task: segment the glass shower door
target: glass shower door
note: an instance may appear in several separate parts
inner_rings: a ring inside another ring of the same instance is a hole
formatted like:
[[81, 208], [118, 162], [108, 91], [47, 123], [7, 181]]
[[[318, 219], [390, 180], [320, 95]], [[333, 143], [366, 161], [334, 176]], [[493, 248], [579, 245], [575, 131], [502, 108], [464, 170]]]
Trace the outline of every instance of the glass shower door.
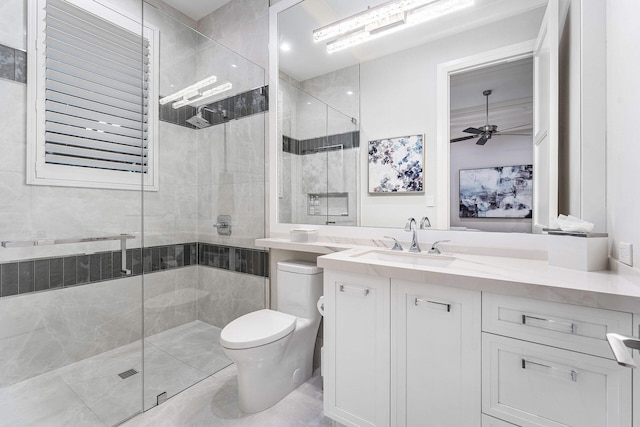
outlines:
[[[3, 130], [0, 139], [0, 283], [0, 426], [49, 425], [112, 426], [142, 411], [142, 275], [132, 268], [133, 255], [142, 246], [142, 186], [145, 143], [142, 135], [140, 61], [143, 43], [140, 34], [140, 5], [118, 13], [109, 8], [109, 23], [97, 3], [82, 7], [74, 1], [40, 1], [4, 0], [0, 20], [0, 115]], [[115, 58], [105, 59], [121, 49], [127, 50], [133, 68], [118, 74], [104, 75], [109, 67], [125, 70]], [[128, 182], [128, 187], [106, 184], [109, 177]], [[108, 44], [96, 34], [115, 34]], [[120, 26], [123, 21], [138, 22], [133, 29]], [[113, 158], [124, 145], [127, 152], [117, 154], [124, 162]], [[114, 84], [121, 88], [117, 92], [103, 87]], [[54, 174], [44, 179], [40, 173], [46, 170]], [[37, 111], [47, 111], [46, 116], [37, 116]], [[27, 23], [37, 23], [38, 28], [27, 27]], [[106, 179], [97, 184], [98, 175]]]
[[144, 2], [144, 24], [157, 29], [159, 43], [157, 83], [159, 87], [158, 106], [159, 189], [144, 193], [144, 224], [145, 246], [139, 260], [144, 273], [144, 333], [145, 355], [144, 382], [144, 410], [152, 407], [231, 364], [219, 344], [219, 332], [228, 322], [241, 315], [265, 306], [265, 277], [268, 272], [267, 254], [254, 246], [254, 239], [264, 237], [264, 207], [265, 169], [264, 162], [266, 91], [264, 70], [251, 62], [149, 4]]

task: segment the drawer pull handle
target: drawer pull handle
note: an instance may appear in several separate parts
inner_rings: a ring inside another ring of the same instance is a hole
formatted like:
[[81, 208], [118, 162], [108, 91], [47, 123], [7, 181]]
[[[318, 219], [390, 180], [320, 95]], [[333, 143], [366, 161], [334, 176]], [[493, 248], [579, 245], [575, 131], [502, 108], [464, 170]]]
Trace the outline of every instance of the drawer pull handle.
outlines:
[[[573, 334], [577, 334], [577, 325], [574, 323], [564, 322], [533, 316], [522, 314], [522, 324], [525, 325], [535, 327]], [[535, 324], [530, 321], [542, 322], [540, 324]]]
[[574, 370], [569, 370], [558, 368], [548, 365], [528, 360], [522, 358], [521, 362], [522, 364], [522, 369], [526, 369], [527, 365], [532, 365], [550, 370], [550, 371], [558, 373], [568, 373], [568, 375], [573, 382], [577, 382], [577, 372]]
[[432, 304], [445, 308], [447, 312], [451, 312], [451, 304], [438, 302], [419, 298], [415, 298], [415, 306], [421, 306], [423, 305]]
[[361, 294], [364, 296], [368, 296], [370, 292], [371, 291], [367, 288], [363, 288], [351, 287], [340, 284], [339, 287], [340, 292], [349, 293]]

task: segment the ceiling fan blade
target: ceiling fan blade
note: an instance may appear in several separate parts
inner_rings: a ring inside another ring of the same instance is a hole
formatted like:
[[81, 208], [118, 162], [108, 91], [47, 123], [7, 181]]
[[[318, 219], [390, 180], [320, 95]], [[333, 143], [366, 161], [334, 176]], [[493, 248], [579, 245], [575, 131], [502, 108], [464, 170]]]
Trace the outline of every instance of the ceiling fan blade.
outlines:
[[488, 140], [489, 139], [487, 135], [482, 135], [482, 136], [476, 143], [476, 145], [484, 145]]
[[479, 129], [470, 127], [465, 129], [464, 128], [463, 132], [468, 133], [477, 134], [475, 135], [482, 133], [483, 131]]
[[502, 132], [518, 129], [531, 129], [533, 125], [529, 124], [522, 124], [524, 125], [515, 126], [508, 128], [499, 130]]
[[475, 135], [470, 135], [472, 136], [468, 136], [456, 138], [450, 140], [451, 143], [456, 142], [458, 142], [475, 138], [478, 137]]

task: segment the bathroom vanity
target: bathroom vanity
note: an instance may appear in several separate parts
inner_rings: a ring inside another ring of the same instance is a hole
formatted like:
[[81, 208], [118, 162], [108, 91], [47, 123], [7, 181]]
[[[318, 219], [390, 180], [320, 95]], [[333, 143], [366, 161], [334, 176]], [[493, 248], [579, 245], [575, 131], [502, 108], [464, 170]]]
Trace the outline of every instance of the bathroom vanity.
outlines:
[[324, 379], [326, 415], [347, 426], [582, 426], [632, 426], [632, 379], [634, 371], [617, 364], [606, 340], [605, 333], [614, 332], [629, 336], [637, 332], [640, 289], [611, 272], [587, 273], [547, 266], [546, 261], [467, 255], [417, 255], [370, 248], [358, 248], [318, 258], [318, 264], [325, 269]]
[[[640, 318], [640, 288], [637, 283], [611, 271], [583, 272], [550, 266], [543, 260], [446, 253], [441, 255], [415, 254], [361, 246], [318, 257], [318, 265], [324, 268], [324, 338], [323, 361], [325, 415], [346, 426], [581, 426], [640, 426], [640, 416], [633, 417], [632, 389], [639, 390], [640, 377], [636, 371], [617, 364], [605, 338], [607, 332], [638, 337]], [[311, 245], [298, 245], [299, 251], [322, 253], [321, 242]], [[293, 245], [266, 238], [272, 248], [294, 249]], [[636, 398], [636, 413], [640, 413], [640, 399]]]

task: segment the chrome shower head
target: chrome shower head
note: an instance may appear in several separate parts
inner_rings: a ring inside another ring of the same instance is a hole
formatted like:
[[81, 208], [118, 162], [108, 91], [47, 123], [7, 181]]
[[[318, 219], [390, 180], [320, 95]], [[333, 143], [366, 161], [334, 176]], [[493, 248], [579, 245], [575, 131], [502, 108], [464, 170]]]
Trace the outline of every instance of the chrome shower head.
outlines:
[[199, 129], [205, 128], [211, 126], [211, 122], [210, 124], [203, 116], [203, 111], [205, 108], [205, 106], [199, 106], [196, 111], [196, 115], [186, 120], [189, 123]]

